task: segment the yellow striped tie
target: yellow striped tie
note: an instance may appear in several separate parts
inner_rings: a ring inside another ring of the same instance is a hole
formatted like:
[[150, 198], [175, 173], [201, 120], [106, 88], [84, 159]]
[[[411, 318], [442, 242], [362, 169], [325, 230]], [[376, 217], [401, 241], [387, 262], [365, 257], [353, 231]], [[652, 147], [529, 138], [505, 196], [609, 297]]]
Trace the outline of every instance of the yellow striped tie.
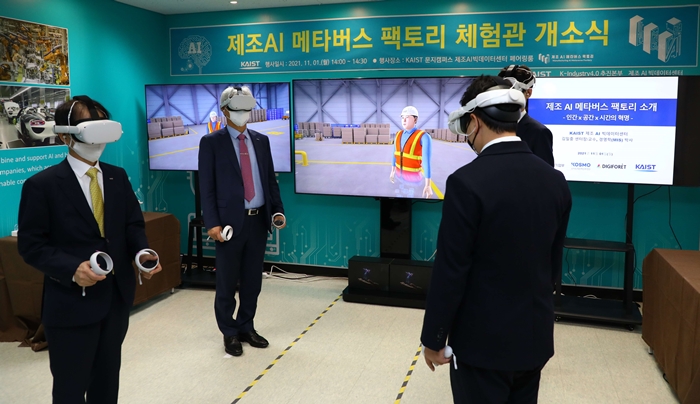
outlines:
[[102, 193], [97, 177], [98, 171], [94, 166], [87, 171], [87, 175], [91, 178], [90, 185], [90, 193], [92, 201], [93, 211], [94, 216], [96, 220], [102, 237], [106, 236], [105, 235], [104, 230], [104, 207]]

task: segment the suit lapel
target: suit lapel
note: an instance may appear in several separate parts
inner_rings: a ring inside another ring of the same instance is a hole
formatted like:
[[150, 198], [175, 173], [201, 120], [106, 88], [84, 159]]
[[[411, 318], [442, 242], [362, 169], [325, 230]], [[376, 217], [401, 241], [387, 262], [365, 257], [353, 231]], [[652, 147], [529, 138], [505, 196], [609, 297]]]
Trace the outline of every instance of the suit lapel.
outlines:
[[228, 158], [234, 168], [234, 171], [240, 179], [242, 176], [240, 169], [240, 165], [237, 159], [234, 147], [232, 141], [233, 141], [226, 127], [224, 127], [219, 134], [218, 141], [218, 146]]
[[110, 166], [102, 163], [100, 167], [101, 167], [103, 174], [103, 182], [104, 190], [103, 188], [104, 200], [104, 216], [105, 238], [108, 234], [112, 227], [112, 226], [108, 218], [119, 217], [112, 212], [117, 206], [109, 201], [115, 201], [119, 191], [118, 187], [118, 183], [115, 179], [115, 170]]
[[59, 178], [59, 188], [63, 191], [73, 207], [77, 210], [79, 214], [93, 229], [99, 235], [99, 228], [81, 187], [70, 165], [66, 159], [60, 165], [60, 169], [57, 175]]
[[265, 159], [265, 154], [261, 147], [262, 147], [260, 137], [260, 135], [255, 132], [248, 129], [248, 132], [250, 136], [252, 145], [253, 145], [255, 152], [256, 159], [258, 168], [261, 178], [266, 178], [266, 174], [265, 172], [267, 165], [263, 160]]

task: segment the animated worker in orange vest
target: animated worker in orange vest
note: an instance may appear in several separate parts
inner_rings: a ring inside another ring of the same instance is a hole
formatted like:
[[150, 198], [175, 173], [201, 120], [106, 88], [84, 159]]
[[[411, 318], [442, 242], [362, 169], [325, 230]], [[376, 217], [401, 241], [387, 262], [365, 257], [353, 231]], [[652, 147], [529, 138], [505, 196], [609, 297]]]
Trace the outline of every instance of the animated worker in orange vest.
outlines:
[[211, 133], [220, 129], [221, 129], [221, 122], [217, 119], [218, 117], [216, 112], [212, 111], [210, 114], [210, 120], [208, 123], [208, 133]]
[[395, 146], [390, 177], [392, 184], [397, 176], [401, 184], [401, 190], [396, 191], [404, 196], [413, 197], [415, 186], [420, 184], [425, 177], [425, 183], [421, 196], [427, 199], [433, 197], [433, 191], [431, 187], [431, 136], [423, 130], [415, 128], [418, 118], [418, 110], [413, 106], [408, 106], [403, 109], [401, 114], [403, 130], [397, 132], [394, 142]]

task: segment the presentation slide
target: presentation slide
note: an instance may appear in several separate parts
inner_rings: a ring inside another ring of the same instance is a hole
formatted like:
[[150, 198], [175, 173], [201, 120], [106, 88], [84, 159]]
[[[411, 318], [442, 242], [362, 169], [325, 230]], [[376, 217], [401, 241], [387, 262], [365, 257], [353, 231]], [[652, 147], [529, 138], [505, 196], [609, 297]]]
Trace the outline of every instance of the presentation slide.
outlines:
[[669, 185], [673, 183], [678, 83], [678, 77], [587, 77], [583, 78], [538, 78], [532, 96], [529, 100], [528, 112], [552, 131], [555, 168], [564, 173], [567, 180], [575, 181]]

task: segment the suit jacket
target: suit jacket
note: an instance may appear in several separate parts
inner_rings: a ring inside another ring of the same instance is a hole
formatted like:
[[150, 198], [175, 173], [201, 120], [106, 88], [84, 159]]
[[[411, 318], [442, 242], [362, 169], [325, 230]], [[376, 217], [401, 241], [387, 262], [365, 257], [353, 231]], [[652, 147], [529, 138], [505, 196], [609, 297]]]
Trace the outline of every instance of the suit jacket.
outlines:
[[[200, 193], [205, 226], [209, 229], [218, 226], [224, 227], [228, 225], [233, 227], [234, 237], [240, 233], [243, 223], [245, 205], [243, 181], [240, 167], [228, 129], [225, 127], [201, 138], [199, 152], [199, 173]], [[269, 141], [268, 137], [248, 128], [251, 141], [254, 147], [265, 199], [264, 213], [268, 229], [271, 225], [271, 216], [275, 213], [285, 213], [275, 175]]]
[[517, 128], [516, 135], [524, 141], [535, 155], [541, 158], [551, 166], [554, 167], [553, 146], [553, 136], [551, 131], [544, 125], [526, 113], [518, 123]]
[[510, 371], [529, 370], [542, 365], [553, 355], [553, 290], [561, 272], [563, 244], [571, 206], [571, 194], [563, 175], [533, 154], [524, 142], [505, 142], [491, 145], [471, 163], [460, 168], [448, 177], [435, 259], [427, 301], [421, 340], [424, 345], [434, 350], [443, 349], [447, 339], [459, 361], [480, 368]]
[[[135, 289], [135, 277], [132, 262], [138, 251], [148, 246], [143, 215], [126, 173], [122, 168], [100, 162], [104, 183], [104, 239], [100, 234], [99, 228], [77, 179], [68, 161], [64, 161], [33, 176], [23, 184], [19, 209], [18, 230], [18, 251], [27, 263], [45, 274], [42, 316], [43, 325], [66, 327], [85, 325], [100, 321], [108, 312], [115, 289], [113, 285], [115, 281], [122, 299], [129, 305], [133, 304]], [[83, 261], [88, 261], [95, 251], [104, 251], [114, 260], [114, 272], [92, 286], [86, 288], [86, 295], [82, 297], [82, 288], [72, 281], [75, 271]]]

